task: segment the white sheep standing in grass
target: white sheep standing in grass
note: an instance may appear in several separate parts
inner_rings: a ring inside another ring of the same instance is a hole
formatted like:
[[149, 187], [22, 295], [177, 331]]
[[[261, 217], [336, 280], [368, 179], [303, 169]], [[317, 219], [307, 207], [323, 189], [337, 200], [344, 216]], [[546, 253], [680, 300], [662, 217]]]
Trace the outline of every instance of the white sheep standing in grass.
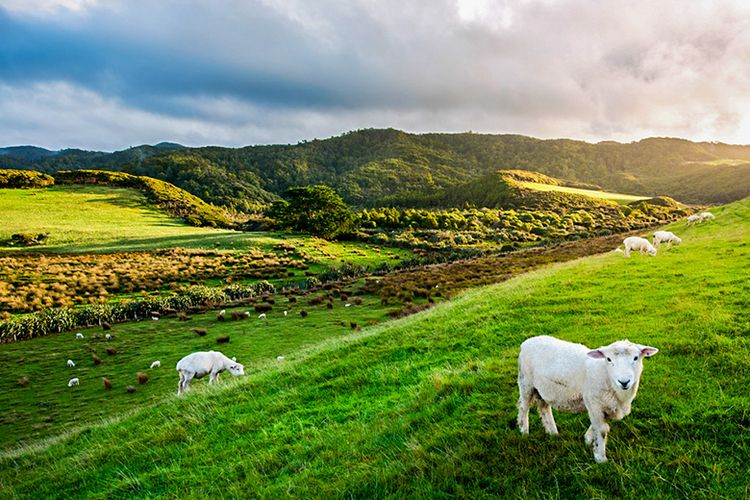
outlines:
[[687, 217], [687, 225], [690, 225], [702, 222], [702, 220], [703, 220], [701, 216], [697, 214], [693, 214]]
[[177, 363], [176, 368], [179, 373], [178, 397], [189, 390], [190, 381], [194, 378], [201, 378], [209, 373], [209, 384], [212, 384], [219, 379], [219, 374], [227, 369], [232, 375], [237, 376], [244, 375], [244, 368], [242, 364], [237, 363], [220, 352], [212, 351], [206, 352], [194, 352], [184, 357]]
[[266, 313], [261, 313], [260, 315], [259, 313], [258, 319], [266, 319]]
[[80, 381], [79, 382], [79, 378], [75, 377], [77, 378], [71, 378], [68, 383], [68, 387], [71, 387], [79, 385]]
[[68, 359], [67, 362], [67, 367], [75, 367], [75, 363], [70, 359]]
[[656, 231], [653, 236], [653, 244], [656, 248], [662, 243], [666, 243], [671, 246], [671, 244], [679, 245], [683, 240], [671, 232], [667, 231]]
[[158, 368], [161, 366], [160, 360], [156, 360], [152, 362], [150, 366], [151, 369]]
[[624, 247], [624, 257], [630, 257], [630, 252], [633, 250], [638, 250], [642, 254], [648, 253], [649, 255], [654, 256], [657, 254], [657, 250], [647, 239], [640, 237], [634, 236], [623, 239]]
[[76, 333], [75, 338], [78, 339], [84, 339], [84, 335], [83, 334], [79, 332], [80, 333]]
[[113, 336], [109, 333], [105, 335], [105, 339], [108, 340], [108, 341], [113, 339]]
[[599, 463], [607, 461], [605, 446], [609, 427], [605, 420], [619, 420], [630, 414], [632, 402], [637, 392], [643, 367], [643, 358], [655, 355], [659, 349], [631, 343], [625, 339], [593, 350], [583, 345], [563, 341], [550, 336], [537, 336], [522, 342], [518, 362], [518, 383], [520, 396], [518, 403], [518, 426], [522, 434], [529, 434], [529, 409], [532, 404], [536, 404], [547, 434], [558, 434], [551, 408], [572, 412], [588, 412], [591, 424], [585, 434], [585, 443], [593, 446], [594, 458]]
[[701, 222], [705, 220], [711, 220], [715, 219], [715, 217], [711, 212], [705, 211], [707, 212], [702, 212], [699, 214], [700, 220]]

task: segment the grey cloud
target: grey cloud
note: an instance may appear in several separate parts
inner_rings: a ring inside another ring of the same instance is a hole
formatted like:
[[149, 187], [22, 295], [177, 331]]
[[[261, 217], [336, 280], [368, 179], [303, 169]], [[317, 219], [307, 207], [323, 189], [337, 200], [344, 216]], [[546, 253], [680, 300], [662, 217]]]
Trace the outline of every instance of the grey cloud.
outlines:
[[[63, 83], [69, 100], [98, 101], [103, 109], [96, 118], [111, 136], [105, 143], [128, 145], [116, 138], [197, 141], [235, 145], [256, 142], [288, 142], [368, 126], [392, 126], [414, 130], [509, 132], [548, 137], [574, 137], [586, 139], [631, 139], [646, 135], [673, 135], [750, 142], [747, 97], [750, 90], [748, 10], [741, 2], [623, 1], [541, 0], [485, 2], [462, 19], [456, 1], [333, 1], [270, 0], [260, 1], [139, 0], [128, 2], [88, 4], [83, 12], [55, 12], [55, 16], [32, 19], [0, 10], [0, 84], [6, 85], [1, 100], [22, 89], [47, 92]], [[85, 112], [52, 100], [47, 105], [76, 126], [81, 140], [95, 141], [80, 116]], [[121, 129], [107, 113], [118, 109], [141, 134]], [[10, 143], [11, 119], [0, 114], [0, 143]], [[25, 130], [29, 143], [42, 136], [31, 122]]]

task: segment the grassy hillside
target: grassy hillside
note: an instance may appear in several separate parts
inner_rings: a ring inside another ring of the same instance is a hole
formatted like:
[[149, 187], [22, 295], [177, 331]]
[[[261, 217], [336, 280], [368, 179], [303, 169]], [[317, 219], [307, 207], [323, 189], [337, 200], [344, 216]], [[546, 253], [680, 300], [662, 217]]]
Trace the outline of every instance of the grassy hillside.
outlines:
[[500, 169], [518, 169], [539, 172], [573, 183], [595, 184], [608, 191], [641, 194], [645, 196], [667, 195], [687, 203], [723, 203], [750, 196], [750, 147], [713, 143], [696, 143], [680, 139], [652, 138], [625, 144], [610, 142], [594, 144], [572, 140], [543, 140], [516, 135], [462, 134], [411, 134], [392, 129], [355, 131], [327, 139], [307, 141], [292, 145], [251, 146], [238, 149], [215, 147], [173, 149], [143, 146], [113, 153], [66, 150], [47, 156], [15, 157], [10, 153], [0, 157], [0, 167], [37, 169], [50, 174], [59, 170], [98, 168], [148, 176], [173, 183], [211, 203], [247, 212], [277, 199], [288, 187], [324, 183], [335, 188], [348, 203], [360, 206], [423, 206], [459, 186]]
[[[369, 265], [383, 258], [363, 245], [350, 244], [348, 251], [345, 245], [306, 236], [269, 232], [244, 232], [191, 226], [157, 208], [136, 190], [93, 185], [60, 185], [41, 189], [0, 189], [0, 215], [4, 223], [0, 226], [0, 254], [25, 252], [79, 253], [154, 250], [177, 247], [222, 250], [241, 250], [258, 249], [269, 252], [281, 243], [306, 247], [313, 258], [338, 260], [342, 258]], [[13, 233], [49, 233], [49, 238], [43, 247], [9, 247], [7, 243]]]
[[[219, 388], [204, 388], [181, 400], [169, 396], [162, 403], [132, 414], [123, 411], [96, 425], [73, 430], [58, 439], [4, 453], [0, 461], [0, 486], [8, 496], [226, 496], [379, 497], [391, 495], [414, 497], [456, 496], [583, 497], [718, 497], [741, 498], [748, 495], [746, 463], [750, 460], [749, 406], [750, 348], [747, 306], [750, 291], [750, 199], [714, 211], [718, 220], [688, 228], [682, 222], [671, 227], [685, 242], [652, 258], [612, 253], [557, 265], [496, 285], [472, 291], [420, 315], [328, 339], [295, 351], [288, 364], [250, 363], [249, 375]], [[523, 338], [546, 333], [595, 346], [623, 338], [660, 347], [660, 353], [647, 363], [631, 416], [613, 424], [608, 447], [609, 463], [597, 466], [582, 441], [588, 417], [558, 413], [559, 437], [544, 436], [537, 416], [533, 418], [531, 436], [522, 438], [510, 423], [515, 419], [517, 352]], [[253, 348], [234, 350], [238, 357], [253, 357]], [[30, 349], [50, 339], [29, 340]], [[25, 363], [50, 363], [45, 359], [29, 359]]]
[[615, 201], [619, 204], [626, 204], [635, 201], [648, 199], [648, 197], [601, 191], [577, 188], [533, 182], [522, 182], [521, 185], [525, 188], [538, 191], [552, 191], [587, 196], [593, 198]]

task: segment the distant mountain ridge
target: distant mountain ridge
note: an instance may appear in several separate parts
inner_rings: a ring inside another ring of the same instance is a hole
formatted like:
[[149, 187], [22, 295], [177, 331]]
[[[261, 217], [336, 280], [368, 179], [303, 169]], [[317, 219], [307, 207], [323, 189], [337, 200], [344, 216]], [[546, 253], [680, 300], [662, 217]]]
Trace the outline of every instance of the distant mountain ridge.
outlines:
[[336, 189], [348, 203], [358, 206], [444, 206], [445, 200], [464, 198], [454, 193], [468, 185], [478, 188], [474, 183], [498, 170], [524, 170], [538, 172], [576, 184], [598, 186], [606, 190], [650, 196], [667, 195], [687, 203], [722, 203], [750, 196], [750, 146], [665, 138], [651, 138], [627, 144], [608, 141], [595, 144], [569, 139], [544, 140], [520, 135], [498, 135], [467, 133], [449, 134], [412, 134], [393, 129], [365, 129], [322, 140], [303, 141], [294, 145], [249, 146], [240, 148], [210, 147], [191, 148], [169, 143], [139, 146], [111, 153], [74, 150], [63, 150], [52, 155], [19, 153], [15, 148], [2, 148], [0, 168], [35, 169], [49, 174], [59, 170], [102, 169], [148, 176], [170, 182], [211, 203], [240, 211], [254, 210], [278, 198], [289, 187], [324, 183]]

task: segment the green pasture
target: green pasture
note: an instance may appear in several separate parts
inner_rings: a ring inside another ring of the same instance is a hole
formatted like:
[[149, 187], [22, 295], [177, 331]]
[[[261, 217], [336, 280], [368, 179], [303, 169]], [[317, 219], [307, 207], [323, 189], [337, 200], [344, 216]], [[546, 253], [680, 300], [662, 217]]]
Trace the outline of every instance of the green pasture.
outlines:
[[[381, 255], [373, 246], [360, 243], [346, 243], [330, 242], [314, 237], [277, 232], [245, 232], [191, 226], [148, 204], [144, 196], [135, 190], [86, 185], [63, 185], [39, 189], [0, 189], [0, 254], [11, 252], [97, 253], [150, 250], [178, 247], [241, 251], [255, 249], [271, 252], [277, 244], [284, 243], [297, 246], [320, 264], [329, 265], [339, 263], [343, 260], [363, 265], [370, 265], [393, 260], [387, 253], [401, 257], [412, 255], [407, 249], [384, 249]], [[32, 247], [12, 247], [7, 244], [14, 233], [50, 234], [46, 245]]]
[[[320, 310], [306, 322], [286, 323], [282, 317], [269, 318], [268, 327], [232, 332], [232, 343], [222, 350], [247, 362], [248, 375], [219, 387], [201, 387], [179, 401], [172, 392], [177, 379], [170, 366], [181, 353], [205, 345], [182, 330], [189, 326], [157, 322], [116, 327], [123, 351], [100, 367], [83, 366], [82, 386], [68, 391], [65, 383], [72, 372], [63, 365], [70, 349], [84, 349], [69, 333], [1, 347], [0, 391], [8, 401], [3, 412], [38, 413], [25, 429], [3, 420], [2, 429], [16, 436], [60, 435], [18, 449], [7, 440], [0, 461], [0, 494], [7, 497], [203, 498], [208, 497], [437, 498], [748, 498], [750, 445], [750, 199], [713, 210], [716, 220], [686, 228], [683, 221], [667, 227], [683, 238], [682, 246], [661, 247], [656, 257], [609, 253], [550, 266], [495, 285], [472, 290], [421, 314], [352, 332], [325, 314], [354, 314], [346, 309]], [[516, 415], [516, 359], [520, 342], [541, 333], [597, 347], [624, 338], [658, 347], [661, 351], [647, 362], [631, 415], [611, 425], [607, 464], [596, 464], [582, 439], [588, 424], [587, 415], [556, 413], [560, 436], [546, 436], [536, 414], [531, 421], [531, 435], [522, 437], [513, 426]], [[165, 366], [133, 396], [122, 392], [126, 381], [158, 355]], [[84, 415], [60, 430], [51, 407], [62, 415]], [[116, 388], [105, 393], [98, 378], [110, 373]], [[32, 384], [21, 388], [14, 381], [28, 371]], [[85, 407], [112, 404], [93, 418]], [[141, 410], [127, 400], [152, 397]], [[275, 355], [291, 353], [283, 364], [274, 362]], [[226, 327], [246, 329], [250, 323], [236, 322]], [[127, 367], [115, 371], [115, 360], [127, 361]], [[302, 339], [293, 345], [283, 346], [288, 337]]]

